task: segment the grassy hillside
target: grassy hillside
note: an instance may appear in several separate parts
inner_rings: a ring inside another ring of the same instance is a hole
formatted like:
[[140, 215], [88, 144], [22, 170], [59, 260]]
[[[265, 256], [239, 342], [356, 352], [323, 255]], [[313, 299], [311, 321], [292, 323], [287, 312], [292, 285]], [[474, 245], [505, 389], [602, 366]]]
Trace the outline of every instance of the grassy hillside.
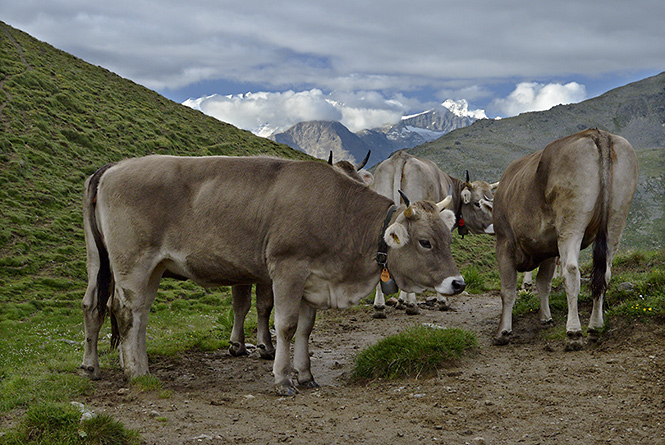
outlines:
[[665, 246], [665, 134], [665, 72], [656, 76], [615, 89], [595, 98], [576, 104], [557, 106], [548, 111], [527, 113], [511, 118], [499, 120], [480, 120], [468, 127], [456, 130], [434, 141], [407, 151], [417, 156], [434, 160], [445, 172], [457, 177], [463, 177], [464, 170], [469, 169], [473, 179], [484, 179], [496, 182], [510, 162], [525, 155], [541, 149], [554, 140], [585, 129], [597, 127], [626, 137], [636, 149], [640, 165], [640, 175], [638, 187], [625, 233], [623, 246], [646, 248], [659, 248]]
[[6, 299], [23, 299], [28, 289], [50, 295], [54, 289], [77, 289], [77, 299], [86, 274], [80, 204], [85, 178], [104, 164], [127, 157], [151, 154], [236, 155], [267, 154], [286, 157], [305, 157], [301, 153], [249, 133], [168, 100], [154, 92], [56, 49], [0, 22], [0, 215], [0, 294]]

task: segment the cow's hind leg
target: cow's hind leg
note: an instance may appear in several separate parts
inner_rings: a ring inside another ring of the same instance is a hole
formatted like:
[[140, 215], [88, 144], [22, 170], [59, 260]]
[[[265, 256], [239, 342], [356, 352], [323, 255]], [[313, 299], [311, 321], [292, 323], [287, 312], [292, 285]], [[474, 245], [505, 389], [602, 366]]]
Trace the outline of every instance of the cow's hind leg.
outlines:
[[244, 322], [246, 317], [250, 309], [251, 303], [251, 293], [252, 285], [234, 285], [232, 288], [232, 297], [233, 325], [230, 340], [229, 352], [233, 356], [238, 356], [247, 355], [246, 345], [245, 345]]
[[298, 385], [305, 388], [315, 388], [319, 386], [314, 380], [311, 370], [308, 342], [315, 322], [316, 310], [303, 302], [300, 307], [298, 326], [295, 336], [294, 351], [294, 366], [297, 372]]
[[556, 263], [555, 265], [556, 256], [555, 258], [551, 258], [544, 261], [540, 264], [536, 278], [536, 287], [540, 302], [539, 309], [539, 317], [541, 322], [545, 324], [550, 324], [553, 322], [549, 305], [549, 297], [551, 290], [551, 283]]
[[494, 345], [505, 345], [509, 343], [512, 336], [512, 311], [516, 297], [516, 286], [517, 272], [510, 258], [505, 254], [498, 244], [497, 247], [497, 257], [499, 266], [501, 286], [502, 312], [499, 327], [497, 332], [493, 338]]
[[82, 301], [82, 308], [84, 316], [84, 322], [85, 340], [83, 361], [80, 368], [84, 370], [88, 377], [95, 379], [100, 379], [100, 371], [98, 351], [98, 338], [103, 322], [103, 318], [100, 314], [97, 305], [97, 296], [96, 271], [88, 273], [90, 277], [85, 295]]
[[579, 253], [581, 242], [579, 237], [572, 237], [565, 242], [559, 241], [559, 249], [561, 261], [561, 268], [563, 280], [567, 298], [568, 312], [566, 328], [567, 341], [566, 350], [580, 350], [583, 346], [583, 337], [578, 310], [578, 297], [580, 290]]
[[275, 359], [275, 349], [273, 345], [270, 330], [270, 315], [273, 309], [274, 301], [271, 283], [257, 283], [256, 288], [257, 325], [257, 344], [261, 358], [271, 360]]
[[131, 379], [138, 376], [149, 374], [148, 359], [146, 345], [146, 331], [150, 307], [155, 298], [163, 270], [142, 273], [138, 267], [131, 276], [121, 277], [116, 277], [116, 286], [112, 302], [111, 309], [117, 320], [120, 339], [120, 361], [127, 377]]

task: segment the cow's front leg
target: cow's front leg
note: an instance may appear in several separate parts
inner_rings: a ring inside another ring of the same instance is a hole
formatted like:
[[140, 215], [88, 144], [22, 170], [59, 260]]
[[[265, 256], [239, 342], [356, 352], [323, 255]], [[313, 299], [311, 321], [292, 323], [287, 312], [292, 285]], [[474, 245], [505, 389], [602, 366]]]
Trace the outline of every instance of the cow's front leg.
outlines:
[[257, 283], [256, 288], [257, 325], [257, 342], [261, 358], [272, 361], [275, 357], [275, 349], [272, 342], [269, 325], [271, 312], [273, 308], [274, 301], [271, 283]]
[[294, 366], [297, 372], [297, 379], [300, 386], [306, 388], [315, 388], [319, 385], [315, 382], [311, 371], [311, 367], [308, 343], [315, 322], [316, 310], [304, 302], [302, 302], [300, 308], [298, 326], [295, 336], [294, 351]]
[[230, 338], [230, 342], [229, 351], [232, 356], [238, 356], [247, 355], [246, 345], [245, 345], [244, 322], [246, 317], [250, 309], [251, 303], [251, 293], [252, 285], [234, 285], [232, 288], [232, 303], [233, 317], [234, 321]]
[[386, 319], [385, 308], [385, 297], [380, 285], [379, 283], [376, 288], [374, 301], [373, 305], [374, 311], [372, 317], [376, 319]]
[[[285, 396], [293, 396], [298, 392], [291, 380], [291, 374], [290, 343], [297, 329], [301, 302], [303, 297], [306, 268], [297, 264], [290, 267], [284, 267], [273, 273], [273, 290], [275, 310], [275, 327], [277, 335], [275, 358], [273, 365], [274, 383], [277, 394]], [[298, 272], [304, 273], [301, 277], [296, 276]]]
[[406, 311], [405, 311], [407, 315], [417, 315], [420, 313], [419, 308], [417, 304], [417, 298], [415, 293], [406, 293]]

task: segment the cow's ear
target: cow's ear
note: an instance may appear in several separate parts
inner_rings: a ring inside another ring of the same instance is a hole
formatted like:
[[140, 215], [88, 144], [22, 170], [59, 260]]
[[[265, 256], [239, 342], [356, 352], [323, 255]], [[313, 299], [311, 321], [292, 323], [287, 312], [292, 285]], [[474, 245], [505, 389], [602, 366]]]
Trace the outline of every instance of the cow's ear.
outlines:
[[439, 214], [444, 223], [448, 228], [450, 231], [454, 226], [456, 221], [456, 217], [454, 212], [448, 209], [442, 210]]
[[407, 230], [405, 226], [400, 223], [394, 223], [385, 230], [384, 239], [388, 246], [395, 249], [400, 248], [407, 244], [409, 240], [409, 235]]
[[461, 197], [463, 201], [464, 204], [469, 204], [471, 200], [471, 191], [467, 188], [466, 187], [462, 190], [461, 195]]
[[369, 187], [373, 185], [374, 181], [374, 177], [373, 174], [366, 170], [362, 169], [358, 171], [358, 172], [362, 179], [364, 184]]

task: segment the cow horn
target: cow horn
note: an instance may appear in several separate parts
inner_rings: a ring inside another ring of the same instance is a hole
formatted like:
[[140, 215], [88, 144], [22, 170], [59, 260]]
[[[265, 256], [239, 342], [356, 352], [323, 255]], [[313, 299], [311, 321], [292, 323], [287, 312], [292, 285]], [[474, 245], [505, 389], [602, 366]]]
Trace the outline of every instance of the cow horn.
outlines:
[[406, 196], [402, 190], [398, 190], [398, 192], [402, 198], [407, 208], [410, 207], [410, 201], [407, 196]]
[[331, 149], [329, 157], [328, 162], [329, 165], [333, 165], [333, 152]]
[[469, 172], [470, 171], [466, 170], [466, 184], [469, 185], [470, 185], [470, 179]]
[[406, 195], [400, 190], [398, 190], [399, 193], [402, 198], [403, 199], [406, 206], [407, 207], [404, 212], [404, 216], [408, 219], [413, 219], [415, 215], [415, 211], [412, 206], [411, 207], [410, 201]]
[[451, 205], [452, 201], [452, 195], [448, 195], [446, 198], [437, 204], [438, 211], [440, 212], [446, 209]]
[[497, 189], [499, 185], [499, 182], [495, 182], [495, 183], [490, 184], [490, 189], [493, 191]]
[[[364, 159], [356, 167], [356, 171], [358, 171], [362, 169], [367, 163], [371, 153], [371, 150], [368, 150], [368, 152]], [[332, 152], [331, 153], [332, 155]]]

